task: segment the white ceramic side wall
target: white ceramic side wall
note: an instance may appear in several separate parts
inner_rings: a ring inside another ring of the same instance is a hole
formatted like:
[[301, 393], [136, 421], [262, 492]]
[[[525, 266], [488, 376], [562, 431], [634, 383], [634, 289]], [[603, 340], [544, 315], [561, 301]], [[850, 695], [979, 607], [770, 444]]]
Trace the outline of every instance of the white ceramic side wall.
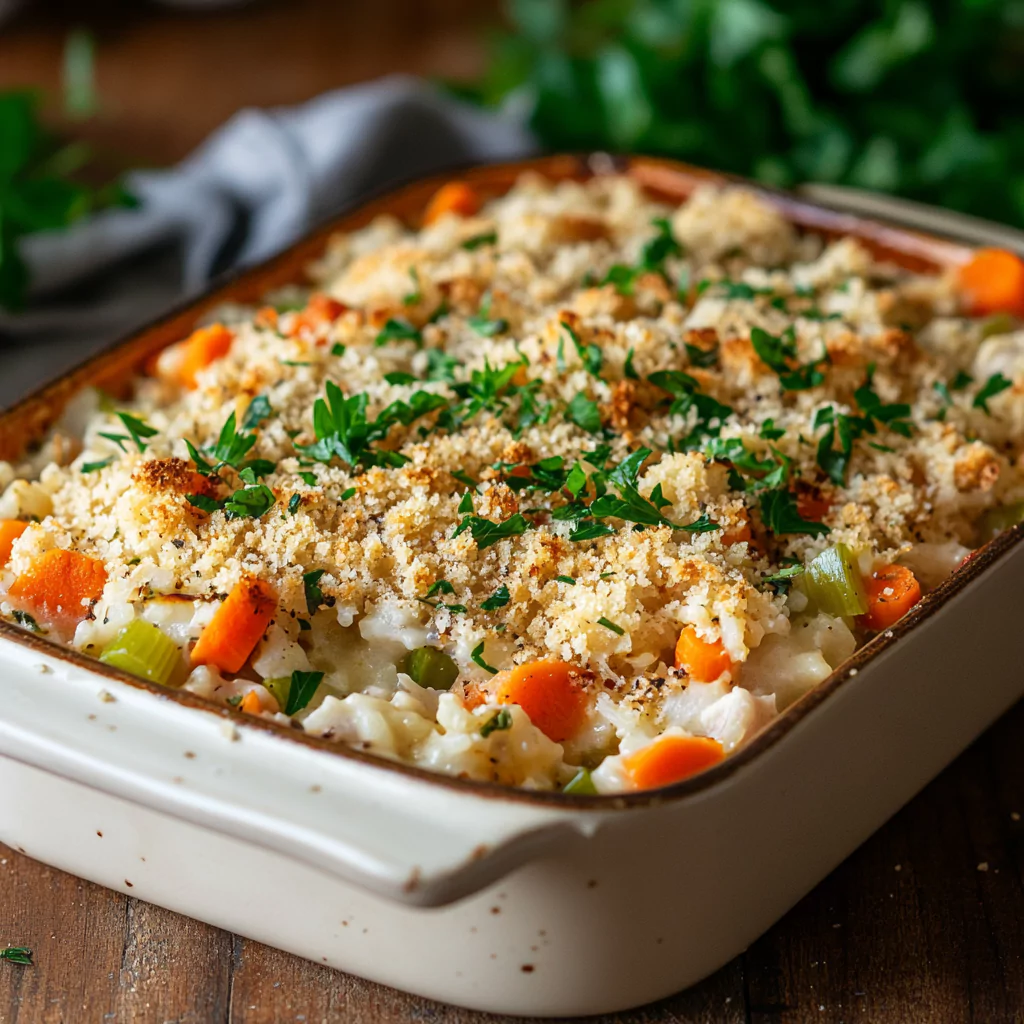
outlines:
[[[474, 897], [436, 911], [415, 908], [372, 894], [275, 853], [0, 757], [0, 839], [48, 863], [122, 891], [332, 966], [437, 999], [495, 1012], [542, 1015], [608, 1012], [656, 999], [695, 982], [741, 951], [905, 802], [1024, 691], [1020, 661], [1020, 610], [1024, 605], [1024, 546], [1018, 549], [824, 703], [754, 764], [693, 799], [607, 816], [589, 839], [574, 839]], [[249, 878], [287, 878], [287, 885], [254, 893]]]

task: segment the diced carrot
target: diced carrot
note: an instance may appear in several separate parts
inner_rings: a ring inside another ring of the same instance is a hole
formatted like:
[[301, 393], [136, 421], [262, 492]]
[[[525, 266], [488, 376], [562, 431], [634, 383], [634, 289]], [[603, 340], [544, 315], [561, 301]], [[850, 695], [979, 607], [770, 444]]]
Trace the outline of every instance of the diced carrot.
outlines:
[[432, 224], [448, 213], [463, 217], [472, 216], [478, 212], [482, 204], [478, 193], [466, 182], [454, 181], [446, 184], [433, 196], [425, 211], [423, 221], [425, 225]]
[[487, 702], [488, 693], [476, 683], [470, 681], [463, 684], [463, 694], [462, 699], [465, 709], [471, 711]]
[[184, 350], [181, 362], [178, 368], [179, 380], [184, 387], [194, 389], [197, 385], [196, 374], [216, 360], [226, 356], [234, 339], [234, 334], [221, 324], [214, 324], [194, 331], [184, 344]]
[[958, 284], [969, 313], [978, 316], [1003, 312], [1024, 318], [1024, 260], [1012, 252], [991, 248], [984, 248], [976, 251], [970, 260], [958, 269]]
[[313, 330], [322, 325], [331, 323], [347, 311], [348, 307], [339, 301], [322, 293], [314, 293], [309, 299], [306, 307], [294, 315], [288, 335], [294, 337], [306, 330]]
[[559, 661], [535, 661], [512, 668], [498, 688], [496, 698], [502, 704], [517, 704], [526, 712], [532, 723], [554, 742], [561, 743], [577, 732], [584, 720], [588, 701], [582, 682], [582, 674], [575, 666]]
[[622, 768], [636, 789], [651, 789], [669, 785], [683, 780], [720, 762], [724, 757], [723, 746], [714, 739], [673, 734], [668, 734], [622, 758]]
[[810, 491], [804, 491], [797, 494], [797, 511], [802, 518], [814, 522], [821, 522], [831, 510], [833, 503], [829, 498], [818, 493]]
[[261, 713], [263, 709], [261, 700], [258, 694], [255, 690], [250, 690], [244, 696], [239, 706], [242, 711], [250, 714], [257, 715]]
[[19, 520], [0, 520], [0, 565], [6, 565], [10, 559], [14, 542], [23, 534], [29, 524]]
[[234, 673], [240, 670], [270, 624], [277, 607], [276, 595], [270, 585], [258, 579], [245, 578], [234, 587], [203, 631], [192, 652], [191, 658], [193, 665], [211, 664], [223, 671]]
[[864, 580], [868, 611], [860, 617], [861, 624], [868, 629], [878, 631], [889, 628], [921, 600], [922, 594], [921, 586], [911, 570], [904, 566], [889, 564], [880, 567]]
[[725, 546], [731, 546], [738, 543], [747, 542], [752, 542], [753, 536], [749, 518], [744, 511], [741, 516], [741, 522], [723, 533], [721, 538], [722, 542]]
[[28, 568], [14, 580], [8, 592], [9, 597], [14, 603], [28, 605], [49, 623], [70, 627], [85, 618], [89, 604], [100, 598], [107, 579], [106, 569], [101, 561], [72, 550], [52, 549], [34, 558]]
[[272, 306], [263, 306], [255, 314], [253, 322], [257, 327], [273, 329], [277, 327], [279, 316], [277, 309]]
[[700, 638], [692, 626], [688, 625], [681, 630], [675, 649], [675, 667], [684, 669], [690, 677], [699, 682], [710, 682], [719, 678], [724, 672], [733, 670], [734, 665], [721, 640], [709, 641]]

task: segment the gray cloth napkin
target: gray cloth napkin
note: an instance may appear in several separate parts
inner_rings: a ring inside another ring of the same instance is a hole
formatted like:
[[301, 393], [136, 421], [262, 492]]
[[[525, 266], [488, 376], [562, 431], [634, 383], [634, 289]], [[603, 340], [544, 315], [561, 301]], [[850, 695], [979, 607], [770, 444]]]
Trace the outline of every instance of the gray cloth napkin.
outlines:
[[32, 293], [29, 309], [15, 316], [0, 311], [0, 405], [5, 405], [41, 380], [52, 377], [106, 343], [145, 323], [184, 297], [200, 292], [217, 272], [266, 259], [342, 207], [387, 185], [461, 164], [518, 158], [536, 149], [532, 137], [517, 118], [486, 113], [458, 101], [416, 78], [396, 76], [328, 93], [298, 107], [240, 111], [175, 169], [129, 174], [126, 184], [141, 203], [137, 208], [109, 210], [62, 233], [39, 233], [24, 240], [22, 251], [31, 271]]

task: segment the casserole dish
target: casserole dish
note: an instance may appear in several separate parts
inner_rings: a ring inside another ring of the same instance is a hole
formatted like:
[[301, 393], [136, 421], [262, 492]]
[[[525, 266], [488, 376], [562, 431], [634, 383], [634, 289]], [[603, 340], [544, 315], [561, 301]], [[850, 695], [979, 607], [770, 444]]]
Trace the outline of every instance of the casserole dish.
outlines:
[[[646, 1002], [694, 982], [740, 951], [1016, 698], [1011, 619], [1019, 571], [1016, 529], [992, 544], [734, 756], [710, 772], [666, 790], [612, 798], [548, 797], [447, 780], [378, 761], [212, 705], [186, 692], [151, 687], [4, 626], [8, 671], [0, 742], [5, 778], [2, 839], [45, 861], [288, 950], [426, 995], [483, 1009], [532, 1014], [594, 1013]], [[73, 393], [89, 383], [115, 392], [138, 365], [186, 334], [200, 315], [226, 300], [249, 302], [298, 277], [302, 266], [322, 250], [331, 231], [364, 223], [381, 211], [412, 217], [439, 185], [435, 179], [379, 200], [106, 354], [8, 413], [0, 423], [0, 454], [11, 459], [50, 425]], [[952, 265], [967, 258], [965, 248], [777, 196], [767, 196], [796, 225], [829, 235], [854, 235], [875, 251], [916, 270]], [[625, 169], [654, 192], [679, 200], [712, 174], [639, 159]], [[600, 172], [600, 162], [556, 157], [530, 166], [555, 180]], [[483, 168], [466, 176], [483, 192], [502, 192], [523, 167]], [[263, 900], [250, 891], [253, 876], [287, 880]]]

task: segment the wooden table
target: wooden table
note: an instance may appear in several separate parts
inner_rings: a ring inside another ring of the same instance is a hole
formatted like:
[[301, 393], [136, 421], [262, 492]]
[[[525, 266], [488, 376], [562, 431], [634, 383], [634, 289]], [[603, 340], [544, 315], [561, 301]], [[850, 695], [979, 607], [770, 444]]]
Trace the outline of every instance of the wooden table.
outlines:
[[[621, 1024], [893, 1023], [898, 1024], [1010, 1024], [1024, 1018], [1024, 706], [1020, 704], [744, 954], [697, 987], [664, 1002], [614, 1018]], [[353, 978], [87, 883], [0, 847], [0, 940], [34, 948], [35, 967], [0, 963], [0, 1024], [215, 1024], [282, 1024], [286, 1022], [364, 1024], [481, 1024], [499, 1019], [447, 1007]]]

